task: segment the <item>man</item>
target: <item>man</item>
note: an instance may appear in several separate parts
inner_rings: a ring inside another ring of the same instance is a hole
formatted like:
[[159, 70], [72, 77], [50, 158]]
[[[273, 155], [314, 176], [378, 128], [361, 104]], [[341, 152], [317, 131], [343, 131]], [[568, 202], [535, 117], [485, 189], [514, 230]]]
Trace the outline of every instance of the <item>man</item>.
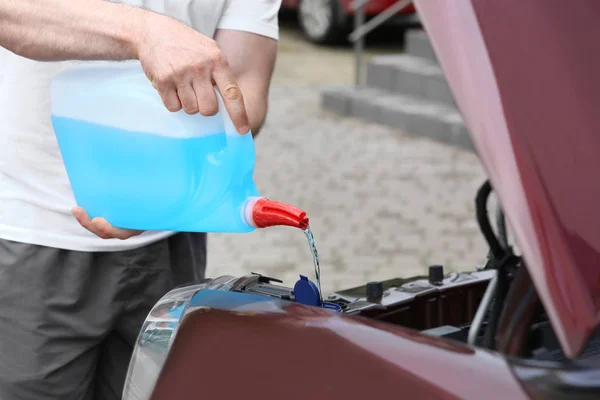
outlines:
[[279, 0], [130, 0], [127, 5], [99, 0], [0, 0], [0, 193], [0, 399], [120, 399], [131, 351], [142, 323], [154, 303], [172, 287], [204, 276], [206, 241], [204, 234], [128, 231], [116, 228], [100, 217], [91, 220], [83, 209], [72, 208], [75, 203], [50, 121], [49, 85], [51, 78], [70, 64], [70, 60], [119, 60], [138, 59], [169, 110], [214, 115], [218, 107], [212, 84], [218, 87], [239, 134], [257, 133], [264, 121], [267, 109], [267, 94], [277, 50]]

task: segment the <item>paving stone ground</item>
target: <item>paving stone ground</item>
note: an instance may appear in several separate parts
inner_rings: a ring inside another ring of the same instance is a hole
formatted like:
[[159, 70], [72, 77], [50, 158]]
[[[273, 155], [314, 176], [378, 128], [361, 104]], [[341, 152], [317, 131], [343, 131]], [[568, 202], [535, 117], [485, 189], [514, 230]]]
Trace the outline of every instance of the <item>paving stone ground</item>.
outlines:
[[[328, 83], [352, 82], [351, 55], [348, 50], [325, 50], [313, 47], [298, 39], [294, 32], [283, 31], [279, 60], [270, 97], [270, 109], [267, 123], [256, 142], [257, 158], [255, 181], [262, 195], [296, 205], [307, 210], [320, 254], [324, 293], [363, 284], [368, 281], [424, 273], [429, 264], [441, 263], [449, 270], [472, 269], [484, 259], [486, 249], [474, 217], [474, 196], [485, 175], [477, 158], [473, 153], [410, 135], [395, 129], [332, 115], [321, 110], [319, 92]], [[208, 276], [227, 275], [237, 276], [255, 271], [282, 279], [292, 286], [300, 273], [313, 277], [312, 258], [302, 231], [284, 227], [259, 230], [249, 234], [213, 234], [209, 236]], [[304, 68], [297, 65], [304, 60]]]

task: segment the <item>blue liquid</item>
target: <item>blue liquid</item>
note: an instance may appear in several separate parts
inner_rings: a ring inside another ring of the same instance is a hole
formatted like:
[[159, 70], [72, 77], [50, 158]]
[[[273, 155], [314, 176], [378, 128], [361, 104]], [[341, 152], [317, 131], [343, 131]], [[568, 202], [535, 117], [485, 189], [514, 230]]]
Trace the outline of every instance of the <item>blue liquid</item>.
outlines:
[[323, 303], [323, 298], [321, 286], [321, 279], [319, 259], [318, 253], [314, 236], [309, 226], [304, 232], [308, 242], [313, 258], [314, 267], [315, 271], [315, 276], [319, 293], [320, 298], [320, 302]]
[[52, 120], [65, 165], [77, 203], [87, 211], [91, 217], [103, 217], [116, 227], [144, 230], [162, 230], [186, 232], [248, 232], [254, 230], [242, 220], [241, 208], [247, 198], [259, 195], [253, 180], [255, 157], [252, 135], [227, 136], [223, 133], [191, 138], [172, 138], [149, 133], [126, 131], [112, 127], [94, 124], [83, 121], [53, 116]]

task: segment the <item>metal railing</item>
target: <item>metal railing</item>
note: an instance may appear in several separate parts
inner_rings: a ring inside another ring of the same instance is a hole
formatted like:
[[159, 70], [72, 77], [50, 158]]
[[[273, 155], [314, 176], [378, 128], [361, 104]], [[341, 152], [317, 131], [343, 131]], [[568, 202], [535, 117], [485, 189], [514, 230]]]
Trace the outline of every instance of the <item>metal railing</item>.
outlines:
[[390, 6], [385, 10], [374, 17], [365, 23], [365, 17], [364, 8], [370, 0], [353, 0], [350, 5], [351, 9], [354, 13], [354, 30], [349, 36], [349, 40], [354, 43], [355, 69], [355, 84], [358, 88], [361, 84], [362, 60], [364, 52], [364, 39], [366, 35], [387, 21], [412, 3], [412, 0], [400, 0]]

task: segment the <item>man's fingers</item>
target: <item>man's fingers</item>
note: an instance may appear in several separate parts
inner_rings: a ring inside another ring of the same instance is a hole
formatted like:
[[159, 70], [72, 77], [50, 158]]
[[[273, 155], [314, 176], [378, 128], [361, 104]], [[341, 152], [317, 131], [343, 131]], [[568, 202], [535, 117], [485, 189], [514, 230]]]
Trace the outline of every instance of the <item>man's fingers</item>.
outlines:
[[177, 92], [178, 97], [184, 111], [189, 114], [195, 114], [199, 111], [198, 104], [195, 91], [191, 84], [178, 87]]
[[214, 80], [223, 98], [224, 104], [230, 116], [233, 123], [240, 134], [246, 134], [250, 131], [249, 120], [241, 90], [235, 81], [235, 79], [229, 67], [225, 64], [216, 69], [213, 74]]
[[97, 217], [92, 219], [88, 216], [87, 212], [80, 207], [76, 207], [71, 211], [79, 223], [86, 229], [92, 233], [104, 239], [117, 238], [123, 240], [130, 238], [134, 236], [140, 235], [143, 231], [122, 229], [113, 227], [106, 219]]
[[165, 88], [160, 88], [159, 93], [165, 106], [169, 111], [174, 112], [181, 110], [182, 106], [177, 92], [174, 87], [169, 87]]
[[205, 116], [211, 116], [215, 115], [218, 111], [218, 104], [214, 88], [211, 84], [210, 79], [199, 78], [193, 81], [193, 86], [197, 100], [199, 112]]
[[80, 224], [81, 225], [85, 228], [89, 230], [88, 226], [89, 227], [91, 223], [91, 220], [86, 212], [80, 207], [76, 207], [72, 209], [72, 213]]
[[91, 223], [95, 230], [101, 233], [100, 237], [105, 238], [115, 238], [123, 240], [128, 239], [134, 236], [141, 235], [142, 231], [122, 229], [113, 227], [106, 219], [97, 217], [93, 219], [92, 218]]
[[94, 226], [91, 219], [88, 215], [86, 211], [80, 207], [75, 207], [72, 211], [73, 214], [82, 227], [83, 227], [92, 233], [104, 239], [110, 238], [108, 237], [104, 237], [102, 233]]

